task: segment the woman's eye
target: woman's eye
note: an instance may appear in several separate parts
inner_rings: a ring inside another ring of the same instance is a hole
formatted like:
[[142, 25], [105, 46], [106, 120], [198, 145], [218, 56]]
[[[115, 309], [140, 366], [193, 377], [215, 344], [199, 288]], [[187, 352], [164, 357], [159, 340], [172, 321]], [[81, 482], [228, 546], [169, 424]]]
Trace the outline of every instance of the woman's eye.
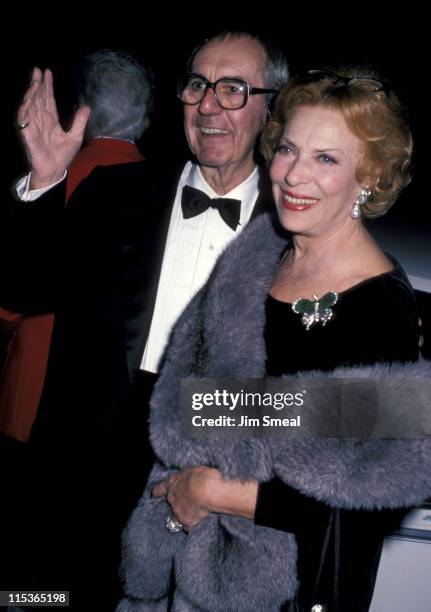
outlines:
[[337, 163], [335, 159], [332, 157], [326, 154], [323, 154], [319, 155], [319, 160], [325, 164], [327, 164], [329, 165]]
[[283, 155], [286, 155], [292, 152], [292, 150], [290, 146], [286, 144], [281, 143], [277, 145], [276, 149], [276, 153], [279, 153]]

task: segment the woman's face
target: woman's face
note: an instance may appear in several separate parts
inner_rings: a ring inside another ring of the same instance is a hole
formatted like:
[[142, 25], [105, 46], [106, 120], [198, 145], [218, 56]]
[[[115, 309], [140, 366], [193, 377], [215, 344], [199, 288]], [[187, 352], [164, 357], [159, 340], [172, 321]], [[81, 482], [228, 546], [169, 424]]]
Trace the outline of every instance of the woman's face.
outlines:
[[363, 151], [363, 142], [354, 135], [348, 128], [341, 111], [320, 106], [304, 106], [295, 109], [287, 122], [273, 159], [270, 170], [273, 187], [273, 192], [280, 221], [285, 228], [294, 233], [311, 236], [322, 235], [333, 232], [349, 223], [358, 223], [351, 219], [350, 213], [360, 187], [356, 180], [355, 171]]

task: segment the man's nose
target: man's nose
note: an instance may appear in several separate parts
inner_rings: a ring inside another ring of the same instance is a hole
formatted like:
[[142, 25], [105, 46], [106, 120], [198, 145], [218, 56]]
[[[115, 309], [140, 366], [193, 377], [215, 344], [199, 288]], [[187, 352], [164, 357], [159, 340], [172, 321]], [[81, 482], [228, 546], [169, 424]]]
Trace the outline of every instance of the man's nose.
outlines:
[[214, 89], [211, 87], [207, 87], [204, 96], [198, 106], [199, 112], [202, 114], [220, 114], [223, 110], [217, 100]]

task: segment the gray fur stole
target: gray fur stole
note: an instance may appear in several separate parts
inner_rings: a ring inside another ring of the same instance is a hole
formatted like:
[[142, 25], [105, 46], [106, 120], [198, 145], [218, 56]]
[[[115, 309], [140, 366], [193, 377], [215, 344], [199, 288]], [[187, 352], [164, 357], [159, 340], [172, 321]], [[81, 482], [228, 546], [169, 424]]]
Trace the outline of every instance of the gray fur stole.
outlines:
[[[347, 509], [415, 506], [431, 495], [431, 438], [411, 439], [257, 438], [226, 439], [215, 436], [195, 439], [183, 437], [180, 432], [179, 410], [180, 380], [186, 377], [264, 378], [266, 357], [263, 333], [265, 322], [265, 300], [286, 239], [278, 235], [267, 215], [250, 224], [239, 239], [230, 245], [215, 267], [209, 282], [186, 309], [174, 329], [161, 374], [151, 401], [151, 440], [158, 458], [145, 491], [124, 532], [122, 571], [126, 597], [119, 605], [118, 612], [153, 610], [159, 612], [167, 610], [167, 598], [172, 572], [175, 580], [174, 610], [178, 612], [194, 610], [243, 612], [252, 610], [265, 612], [278, 611], [283, 602], [293, 599], [297, 588], [295, 537], [291, 534], [260, 526], [240, 517], [212, 514], [189, 533], [170, 534], [164, 524], [170, 509], [164, 500], [150, 498], [151, 488], [176, 470], [197, 465], [215, 466], [228, 478], [268, 480], [276, 476], [299, 491], [333, 507]], [[413, 364], [376, 365], [368, 367], [341, 368], [329, 373], [317, 373], [321, 377], [355, 378], [368, 377], [378, 380], [390, 377], [419, 379], [431, 376], [430, 362], [418, 362]]]

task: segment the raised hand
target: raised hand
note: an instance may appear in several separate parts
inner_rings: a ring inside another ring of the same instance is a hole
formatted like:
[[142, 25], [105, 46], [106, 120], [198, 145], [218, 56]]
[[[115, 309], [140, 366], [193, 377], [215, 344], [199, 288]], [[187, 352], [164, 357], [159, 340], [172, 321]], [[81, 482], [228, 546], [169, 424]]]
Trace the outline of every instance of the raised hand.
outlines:
[[51, 185], [62, 177], [65, 171], [81, 146], [86, 124], [91, 111], [88, 106], [81, 107], [76, 113], [70, 130], [66, 133], [60, 125], [54, 96], [52, 72], [48, 69], [43, 72], [38, 68], [34, 68], [31, 82], [18, 111], [17, 119], [22, 138], [31, 167], [31, 188], [35, 189]]

